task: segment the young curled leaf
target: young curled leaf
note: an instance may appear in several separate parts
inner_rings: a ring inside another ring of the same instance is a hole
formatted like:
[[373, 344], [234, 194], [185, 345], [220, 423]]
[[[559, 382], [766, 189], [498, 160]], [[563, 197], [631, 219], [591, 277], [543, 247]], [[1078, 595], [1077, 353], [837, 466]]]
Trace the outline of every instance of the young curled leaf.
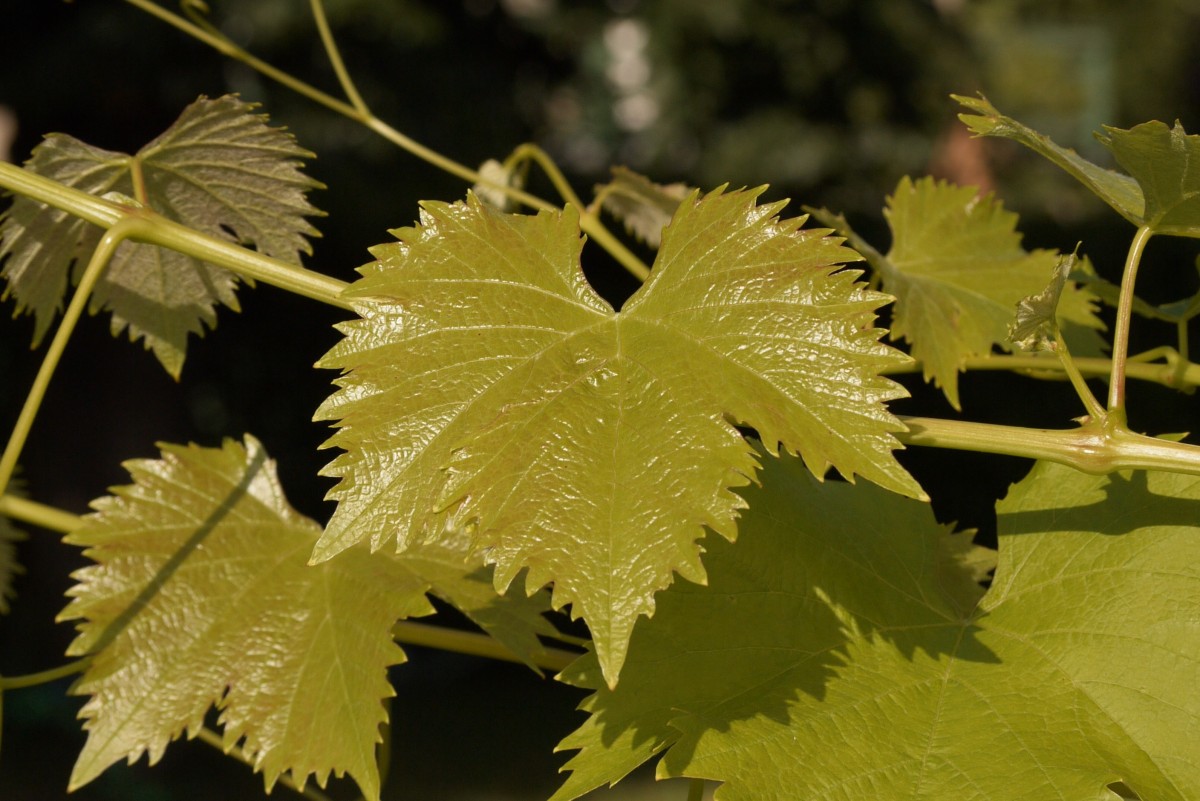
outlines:
[[1054, 350], [1059, 329], [1057, 321], [1057, 308], [1070, 274], [1078, 261], [1077, 252], [1060, 256], [1052, 274], [1050, 282], [1042, 291], [1024, 298], [1018, 302], [1014, 321], [1010, 324], [1008, 339], [1017, 347], [1025, 351]]
[[639, 174], [623, 167], [613, 167], [612, 172], [613, 180], [595, 188], [596, 196], [605, 210], [624, 223], [626, 230], [651, 247], [660, 247], [663, 229], [670, 221], [681, 203], [694, 189], [682, 183], [658, 184]]

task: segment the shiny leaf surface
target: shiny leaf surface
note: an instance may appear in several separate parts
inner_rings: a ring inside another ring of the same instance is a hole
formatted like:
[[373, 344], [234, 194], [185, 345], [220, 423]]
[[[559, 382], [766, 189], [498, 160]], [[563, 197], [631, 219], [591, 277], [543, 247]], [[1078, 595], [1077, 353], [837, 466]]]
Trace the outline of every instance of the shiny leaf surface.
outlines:
[[342, 479], [331, 495], [340, 502], [314, 557], [324, 559], [365, 538], [376, 549], [393, 540], [402, 549], [470, 523], [475, 547], [496, 565], [497, 587], [505, 588], [525, 568], [530, 590], [553, 582], [555, 606], [568, 605], [591, 626], [609, 682], [615, 682], [635, 619], [653, 612], [653, 594], [670, 583], [672, 571], [702, 581], [699, 539], [705, 526], [731, 539], [740, 499], [727, 489], [753, 477], [757, 460], [731, 421], [755, 427], [773, 452], [781, 442], [822, 475], [831, 464], [848, 477], [857, 474], [897, 491], [920, 496], [920, 489], [891, 456], [900, 424], [882, 405], [904, 391], [878, 372], [905, 357], [879, 343], [873, 312], [887, 297], [864, 290], [841, 264], [856, 257], [836, 240], [774, 217], [780, 204], [755, 205], [756, 192], [733, 192], [686, 200], [668, 229], [649, 280], [618, 314], [587, 285], [579, 265], [581, 242], [575, 212], [503, 215], [479, 203], [426, 203], [418, 226], [396, 232], [401, 242], [374, 249], [378, 259], [346, 293], [363, 319], [342, 325], [346, 338], [319, 364], [346, 371], [317, 417], [341, 421], [331, 443], [347, 450], [326, 471]]
[[[52, 134], [36, 147], [26, 168], [82, 191], [101, 196], [115, 193], [137, 201], [167, 218], [210, 235], [253, 246], [268, 255], [298, 264], [299, 254], [311, 252], [305, 237], [317, 234], [304, 217], [320, 213], [305, 200], [305, 192], [319, 185], [299, 172], [300, 161], [313, 155], [298, 147], [289, 133], [267, 125], [263, 116], [252, 113], [254, 106], [229, 95], [213, 100], [202, 98], [189, 106], [169, 129], [132, 156], [91, 146], [64, 134]], [[131, 340], [143, 339], [169, 373], [178, 378], [184, 360], [187, 336], [215, 325], [218, 303], [237, 310], [236, 276], [221, 268], [151, 245], [126, 242], [119, 247], [91, 297], [91, 312], [111, 311], [113, 335], [127, 329]], [[18, 310], [35, 314], [35, 342], [43, 337], [62, 305], [69, 282], [77, 282], [102, 234], [101, 229], [36, 201], [18, 197], [0, 222], [0, 253], [8, 293], [15, 298]]]
[[708, 557], [709, 587], [678, 583], [660, 595], [658, 615], [635, 632], [621, 685], [614, 692], [605, 688], [590, 655], [568, 670], [569, 681], [598, 690], [583, 705], [591, 717], [560, 747], [579, 750], [567, 767], [574, 771], [554, 800], [564, 801], [621, 776], [656, 753], [663, 753], [658, 775], [700, 777], [726, 783], [716, 791], [719, 801], [766, 801], [952, 798], [967, 801], [1019, 798], [1083, 801], [1113, 797], [1110, 786], [1128, 788], [1140, 798], [1182, 801], [1200, 793], [1200, 765], [1192, 734], [1200, 724], [1200, 620], [1200, 543], [1194, 521], [1200, 481], [1176, 474], [1093, 477], [1053, 464], [1039, 464], [999, 505], [1000, 548], [994, 583], [985, 595], [975, 582], [987, 565], [986, 552], [936, 524], [926, 508], [867, 485], [817, 484], [793, 462], [768, 463], [761, 487], [745, 490], [749, 505], [736, 546], [715, 541]]
[[286, 770], [302, 785], [310, 775], [323, 785], [330, 772], [351, 774], [369, 799], [379, 796], [373, 746], [386, 716], [382, 700], [393, 694], [385, 670], [405, 657], [391, 639], [391, 627], [398, 618], [432, 613], [427, 590], [448, 599], [529, 661], [539, 647], [535, 636], [549, 629], [539, 614], [546, 600], [518, 598], [509, 604], [494, 594], [488, 572], [453, 543], [386, 558], [357, 547], [317, 566], [307, 564], [320, 527], [291, 510], [260, 445], [249, 437], [245, 446], [229, 441], [220, 449], [165, 445], [162, 459], [127, 463], [135, 482], [94, 503], [96, 511], [67, 541], [83, 546], [96, 564], [80, 570], [62, 619], [82, 621], [71, 655], [96, 654], [74, 692], [91, 696], [82, 711], [89, 737], [70, 781], [73, 788], [88, 782], [119, 758], [159, 760], [168, 743], [185, 731], [195, 734], [211, 705], [219, 706], [227, 746], [242, 742], [270, 786]]

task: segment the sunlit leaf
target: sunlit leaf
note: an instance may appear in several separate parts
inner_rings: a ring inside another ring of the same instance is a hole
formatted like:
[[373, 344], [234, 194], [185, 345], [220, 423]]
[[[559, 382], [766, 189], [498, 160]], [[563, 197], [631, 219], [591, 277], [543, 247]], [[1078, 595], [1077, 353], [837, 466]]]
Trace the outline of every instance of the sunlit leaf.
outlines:
[[[950, 403], [959, 409], [958, 374], [967, 359], [989, 355], [994, 347], [1011, 347], [1007, 334], [1017, 302], [1042, 290], [1059, 257], [1051, 250], [1024, 251], [1016, 227], [1017, 217], [989, 195], [980, 197], [975, 188], [957, 186], [927, 178], [914, 182], [904, 177], [889, 200], [885, 213], [894, 238], [890, 251], [878, 263], [885, 290], [897, 296], [891, 335], [912, 342], [912, 355], [921, 361], [925, 378], [942, 387]], [[1071, 283], [1064, 289], [1058, 311], [1065, 330], [1073, 327], [1080, 355], [1096, 355], [1103, 344], [1096, 332], [1104, 326], [1095, 314], [1095, 296]]]
[[818, 484], [792, 461], [767, 463], [761, 488], [745, 489], [748, 504], [736, 546], [714, 541], [707, 557], [709, 587], [678, 583], [659, 595], [659, 613], [635, 631], [620, 686], [606, 689], [591, 655], [567, 670], [569, 681], [597, 690], [584, 704], [590, 718], [560, 746], [579, 750], [566, 767], [574, 771], [554, 800], [565, 801], [621, 776], [659, 752], [658, 775], [717, 779], [720, 801], [839, 801], [1049, 799], [1084, 801], [1113, 798], [1108, 787], [1128, 789], [1129, 797], [1182, 801], [1200, 793], [1194, 733], [1200, 725], [1200, 620], [1200, 543], [1195, 522], [1200, 479], [1173, 474], [1097, 477], [1042, 463], [999, 504], [999, 554], [993, 584], [985, 595], [975, 582], [987, 564], [980, 549], [936, 524], [926, 508], [868, 485]]
[[220, 449], [164, 445], [163, 459], [127, 463], [135, 483], [97, 501], [84, 526], [67, 538], [98, 563], [77, 572], [72, 601], [60, 617], [82, 620], [71, 655], [96, 654], [74, 692], [91, 696], [82, 711], [89, 737], [70, 781], [73, 788], [85, 784], [118, 759], [136, 760], [143, 752], [156, 762], [172, 739], [198, 731], [210, 706], [219, 706], [227, 747], [242, 742], [270, 787], [285, 770], [302, 784], [312, 775], [323, 785], [330, 772], [351, 774], [369, 799], [379, 795], [373, 748], [386, 715], [381, 701], [392, 694], [385, 671], [405, 658], [390, 636], [396, 619], [432, 613], [427, 590], [450, 600], [529, 662], [549, 624], [538, 616], [546, 599], [498, 599], [481, 564], [453, 543], [415, 550], [402, 556], [372, 556], [363, 546], [317, 566], [306, 564], [321, 528], [290, 508], [260, 445], [249, 437], [245, 446], [229, 441]]
[[[305, 237], [317, 234], [304, 217], [320, 213], [305, 200], [305, 192], [320, 185], [299, 172], [300, 160], [311, 157], [283, 129], [269, 127], [253, 106], [231, 95], [212, 100], [203, 97], [188, 107], [168, 130], [133, 155], [96, 148], [64, 134], [50, 134], [35, 149], [25, 168], [90, 194], [131, 197], [167, 218], [211, 235], [253, 246], [267, 255], [298, 263], [300, 253], [312, 252]], [[184, 360], [187, 336], [215, 325], [217, 303], [237, 310], [236, 276], [225, 269], [155, 246], [125, 242], [119, 247], [91, 298], [91, 312], [111, 311], [113, 335], [127, 329], [131, 340], [142, 338], [170, 374], [178, 376]], [[0, 222], [0, 261], [18, 310], [35, 314], [35, 342], [43, 337], [62, 306], [68, 283], [76, 283], [103, 232], [99, 228], [39, 202], [18, 197]]]
[[425, 203], [420, 225], [396, 232], [401, 242], [382, 246], [347, 295], [363, 319], [342, 325], [346, 337], [319, 365], [347, 371], [317, 417], [341, 421], [331, 443], [347, 450], [326, 471], [342, 479], [331, 494], [340, 503], [313, 558], [324, 559], [363, 539], [378, 548], [393, 540], [402, 549], [470, 523], [476, 547], [496, 566], [496, 585], [504, 589], [523, 568], [530, 590], [553, 582], [555, 606], [569, 604], [591, 626], [609, 681], [615, 681], [635, 619], [653, 612], [653, 593], [671, 583], [672, 570], [701, 581], [700, 538], [704, 525], [730, 539], [741, 500], [727, 489], [753, 477], [757, 460], [730, 420], [756, 428], [773, 452], [780, 442], [822, 475], [830, 465], [911, 495], [922, 491], [892, 457], [900, 424], [882, 404], [905, 393], [879, 371], [906, 358], [878, 342], [874, 311], [887, 297], [862, 289], [857, 272], [838, 268], [856, 255], [826, 235], [774, 217], [781, 204], [755, 205], [756, 192], [730, 192], [687, 200], [668, 229], [649, 280], [618, 314], [587, 285], [579, 265], [581, 241], [575, 212], [503, 215], [479, 203]]
[[612, 171], [613, 178], [610, 182], [596, 187], [595, 192], [598, 198], [602, 197], [602, 207], [623, 223], [628, 231], [642, 241], [655, 248], [660, 245], [663, 230], [673, 217], [681, 202], [694, 190], [684, 183], [658, 184], [639, 174], [623, 167], [614, 167]]

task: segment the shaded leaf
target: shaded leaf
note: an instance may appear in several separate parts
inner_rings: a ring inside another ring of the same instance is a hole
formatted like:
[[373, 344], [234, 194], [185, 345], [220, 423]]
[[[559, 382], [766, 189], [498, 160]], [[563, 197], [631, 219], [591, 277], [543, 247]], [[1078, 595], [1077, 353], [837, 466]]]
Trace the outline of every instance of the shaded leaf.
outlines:
[[[1024, 251], [1016, 227], [1017, 217], [989, 195], [980, 197], [974, 187], [960, 187], [926, 178], [914, 182], [904, 177], [889, 200], [885, 213], [894, 238], [890, 251], [878, 262], [885, 290], [897, 296], [891, 336], [912, 342], [912, 355], [922, 362], [925, 379], [940, 385], [954, 408], [960, 408], [957, 376], [967, 358], [986, 356], [996, 346], [1009, 347], [1008, 330], [1017, 302], [1043, 289], [1058, 257], [1052, 250]], [[1080, 346], [1078, 355], [1092, 355], [1101, 351], [1102, 341], [1096, 332], [1104, 326], [1095, 313], [1095, 296], [1071, 283], [1063, 292], [1059, 309], [1065, 327], [1074, 326]]]
[[18, 561], [16, 544], [26, 538], [25, 533], [16, 528], [7, 517], [0, 516], [0, 614], [7, 614], [10, 610], [10, 603], [15, 596], [13, 583], [16, 576], [22, 574], [24, 570]]
[[398, 618], [432, 613], [426, 591], [445, 596], [528, 660], [546, 623], [538, 614], [545, 598], [501, 604], [479, 562], [449, 544], [396, 557], [371, 556], [366, 548], [354, 548], [318, 566], [306, 564], [321, 528], [290, 509], [260, 444], [248, 436], [245, 446], [228, 440], [221, 449], [164, 445], [162, 459], [128, 462], [135, 483], [93, 503], [96, 512], [66, 540], [85, 547], [96, 564], [78, 571], [72, 601], [60, 618], [83, 620], [70, 654], [97, 654], [73, 692], [92, 696], [81, 710], [89, 736], [71, 779], [72, 788], [85, 784], [118, 759], [136, 760], [143, 752], [157, 762], [169, 742], [185, 731], [194, 736], [211, 704], [220, 707], [227, 748], [241, 740], [270, 787], [285, 770], [302, 785], [312, 774], [322, 786], [331, 772], [351, 774], [369, 799], [379, 796], [374, 746], [386, 714], [381, 701], [393, 694], [386, 676], [387, 666], [404, 661], [404, 654], [391, 640], [391, 627]]
[[663, 229], [671, 220], [680, 204], [694, 189], [682, 183], [658, 184], [639, 174], [623, 167], [613, 167], [612, 171], [613, 179], [606, 184], [595, 186], [595, 195], [602, 200], [602, 207], [625, 225], [627, 231], [655, 249], [660, 246]]
[[654, 754], [665, 752], [657, 774], [721, 780], [720, 801], [769, 801], [952, 798], [967, 801], [1019, 798], [1076, 801], [1111, 798], [1109, 787], [1121, 787], [1140, 798], [1182, 801], [1200, 793], [1200, 768], [1192, 734], [1200, 724], [1200, 630], [1192, 610], [1200, 607], [1200, 543], [1195, 525], [1200, 480], [1172, 474], [1097, 477], [1043, 462], [998, 506], [1000, 549], [994, 584], [981, 599], [979, 550], [934, 523], [927, 509], [868, 485], [818, 484], [794, 464], [782, 459], [765, 467], [762, 488], [745, 490], [749, 504], [736, 547], [715, 541], [708, 557], [709, 587], [678, 583], [660, 595], [658, 614], [635, 632], [621, 684], [614, 692], [604, 688], [592, 657], [584, 657], [566, 673], [572, 682], [598, 690], [584, 703], [590, 719], [561, 745], [579, 751], [567, 766], [575, 771], [554, 799], [564, 801], [625, 773]]
[[1113, 154], [1117, 161], [1136, 180], [1144, 200], [1144, 208], [1136, 224], [1149, 226], [1155, 233], [1200, 238], [1200, 136], [1187, 134], [1178, 120], [1172, 128], [1161, 122], [1155, 121], [1136, 126], [1129, 130], [1107, 127], [1097, 137]]
[[1137, 181], [1127, 175], [1103, 168], [1081, 157], [1072, 149], [1060, 147], [1043, 135], [1002, 114], [983, 97], [975, 98], [953, 95], [954, 99], [977, 114], [959, 114], [960, 118], [974, 134], [981, 136], [993, 136], [1011, 139], [1030, 148], [1066, 171], [1134, 225], [1140, 225], [1144, 215], [1145, 202]]
[[897, 491], [919, 496], [921, 490], [892, 457], [900, 424], [882, 405], [905, 392], [878, 372], [906, 357], [879, 343], [873, 312], [887, 297], [864, 290], [840, 263], [856, 258], [836, 240], [774, 217], [781, 204], [755, 205], [756, 191], [689, 198], [667, 231], [651, 277], [618, 314], [587, 285], [579, 265], [581, 243], [576, 212], [503, 215], [472, 199], [466, 204], [425, 203], [420, 226], [398, 231], [399, 243], [380, 246], [347, 296], [363, 319], [340, 326], [346, 337], [319, 364], [347, 371], [316, 417], [341, 421], [330, 443], [346, 449], [325, 471], [342, 479], [330, 495], [340, 503], [313, 557], [322, 560], [365, 538], [377, 549], [393, 539], [401, 549], [473, 522], [474, 546], [496, 565], [496, 585], [504, 589], [524, 567], [529, 590], [554, 582], [554, 604], [588, 620], [610, 682], [616, 680], [628, 637], [638, 616], [652, 614], [654, 592], [670, 584], [672, 571], [702, 581], [699, 545], [703, 525], [731, 539], [740, 499], [727, 489], [753, 477], [757, 460], [730, 420], [756, 427], [773, 452], [780, 442], [822, 475], [831, 464], [847, 476], [858, 474]]
[[[299, 172], [299, 160], [312, 157], [284, 130], [267, 126], [264, 116], [252, 113], [254, 106], [231, 95], [212, 100], [203, 97], [188, 107], [168, 130], [133, 155], [100, 149], [63, 134], [50, 134], [35, 149], [25, 168], [92, 195], [128, 195], [167, 218], [213, 236], [253, 246], [270, 256], [298, 263], [300, 253], [312, 252], [305, 237], [318, 233], [304, 219], [319, 212], [306, 201], [305, 192], [320, 185]], [[217, 303], [237, 310], [236, 276], [226, 270], [156, 246], [126, 242], [119, 247], [91, 297], [90, 311], [110, 310], [114, 336], [127, 328], [130, 340], [142, 339], [171, 375], [178, 377], [184, 360], [187, 336], [215, 325]], [[0, 261], [18, 310], [35, 314], [35, 343], [41, 339], [62, 307], [68, 284], [77, 282], [103, 232], [100, 228], [40, 203], [19, 196], [0, 221]]]

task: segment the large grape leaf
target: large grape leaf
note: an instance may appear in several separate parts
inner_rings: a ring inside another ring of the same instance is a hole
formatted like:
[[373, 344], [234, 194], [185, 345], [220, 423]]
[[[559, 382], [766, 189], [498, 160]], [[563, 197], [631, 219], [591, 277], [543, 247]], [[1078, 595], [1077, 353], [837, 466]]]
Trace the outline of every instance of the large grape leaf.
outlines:
[[152, 764], [184, 729], [194, 735], [214, 702], [221, 710], [225, 744], [231, 748], [241, 737], [269, 786], [286, 770], [302, 785], [313, 774], [322, 785], [331, 772], [352, 774], [367, 798], [378, 798], [379, 781], [373, 754], [379, 726], [387, 717], [381, 701], [392, 694], [385, 669], [405, 659], [390, 632], [396, 619], [433, 612], [426, 591], [448, 597], [526, 658], [548, 626], [533, 609], [537, 601], [522, 598], [498, 612], [489, 576], [451, 544], [383, 558], [360, 546], [317, 566], [306, 564], [321, 528], [289, 507], [261, 445], [248, 436], [245, 446], [228, 440], [222, 448], [164, 446], [162, 459], [127, 463], [135, 483], [93, 503], [96, 510], [67, 541], [84, 546], [97, 564], [81, 569], [62, 619], [82, 619], [71, 655], [96, 654], [74, 692], [91, 696], [81, 711], [89, 737], [70, 780], [73, 788], [88, 782], [116, 760], [148, 753]]
[[[877, 262], [885, 290], [896, 296], [891, 336], [912, 342], [912, 355], [921, 361], [926, 381], [932, 378], [955, 408], [960, 408], [957, 377], [966, 359], [990, 354], [994, 346], [1009, 348], [1008, 329], [1019, 301], [1043, 289], [1056, 267], [1058, 255], [1049, 250], [1024, 251], [1016, 228], [1017, 216], [990, 196], [979, 197], [976, 188], [955, 186], [926, 177], [915, 182], [905, 177], [887, 202], [885, 214], [893, 235], [891, 250]], [[1096, 296], [1073, 283], [1066, 284], [1057, 311], [1063, 319], [1064, 336], [1079, 355], [1096, 355], [1104, 345], [1097, 332], [1104, 326], [1095, 313]]]
[[639, 763], [664, 750], [658, 774], [720, 780], [719, 801], [847, 801], [903, 799], [1117, 801], [1116, 788], [1158, 801], [1182, 801], [1200, 796], [1200, 692], [1200, 538], [1196, 525], [1200, 479], [1172, 474], [1097, 477], [1042, 463], [999, 504], [999, 553], [994, 582], [985, 596], [974, 582], [985, 566], [980, 549], [935, 524], [927, 509], [868, 485], [817, 484], [794, 463], [783, 459], [765, 466], [762, 489], [750, 487], [737, 545], [714, 542], [708, 555], [709, 587], [678, 583], [660, 595], [658, 614], [635, 632], [619, 688], [607, 690], [590, 654], [567, 670], [568, 680], [597, 690], [583, 705], [591, 717], [561, 747], [580, 750], [566, 766], [574, 772], [554, 799], [564, 801], [622, 776]]
[[[317, 234], [304, 217], [321, 213], [306, 201], [305, 192], [320, 185], [299, 172], [300, 160], [312, 157], [286, 131], [266, 125], [264, 116], [253, 113], [254, 106], [230, 94], [216, 99], [201, 98], [187, 108], [170, 128], [133, 155], [100, 149], [63, 134], [50, 134], [35, 149], [25, 168], [95, 196], [115, 193], [134, 198], [167, 218], [210, 235], [253, 246], [268, 255], [298, 264], [299, 254], [312, 252], [305, 236]], [[157, 246], [125, 242], [117, 250], [90, 300], [90, 311], [109, 310], [113, 335], [127, 329], [131, 341], [141, 337], [171, 375], [178, 377], [184, 360], [187, 336], [215, 325], [215, 306], [219, 303], [236, 310], [236, 275], [224, 269]], [[18, 196], [0, 222], [0, 261], [18, 310], [35, 314], [35, 343], [42, 338], [62, 306], [69, 279], [76, 283], [104, 231], [60, 210]]]
[[346, 338], [318, 364], [347, 371], [316, 417], [341, 421], [330, 443], [346, 449], [325, 471], [342, 479], [330, 495], [340, 502], [313, 557], [321, 560], [367, 538], [375, 549], [394, 539], [399, 549], [473, 522], [474, 543], [496, 567], [497, 587], [504, 588], [525, 567], [530, 590], [553, 581], [555, 603], [588, 620], [609, 681], [615, 682], [630, 632], [638, 616], [653, 613], [653, 593], [670, 583], [672, 571], [703, 581], [698, 540], [704, 525], [731, 539], [741, 500], [727, 489], [753, 477], [757, 460], [730, 420], [757, 428], [772, 452], [780, 442], [821, 475], [829, 465], [906, 494], [921, 495], [919, 487], [893, 459], [894, 433], [903, 427], [882, 405], [905, 392], [878, 372], [906, 357], [880, 343], [873, 312], [887, 297], [861, 288], [857, 272], [838, 268], [857, 256], [821, 231], [800, 230], [801, 220], [778, 221], [779, 203], [756, 206], [757, 191], [737, 191], [687, 199], [666, 232], [649, 281], [617, 313], [587, 285], [578, 262], [582, 244], [575, 211], [506, 216], [479, 203], [426, 203], [418, 226], [396, 232], [401, 242], [375, 248], [377, 259], [345, 294], [363, 318], [341, 326]]

